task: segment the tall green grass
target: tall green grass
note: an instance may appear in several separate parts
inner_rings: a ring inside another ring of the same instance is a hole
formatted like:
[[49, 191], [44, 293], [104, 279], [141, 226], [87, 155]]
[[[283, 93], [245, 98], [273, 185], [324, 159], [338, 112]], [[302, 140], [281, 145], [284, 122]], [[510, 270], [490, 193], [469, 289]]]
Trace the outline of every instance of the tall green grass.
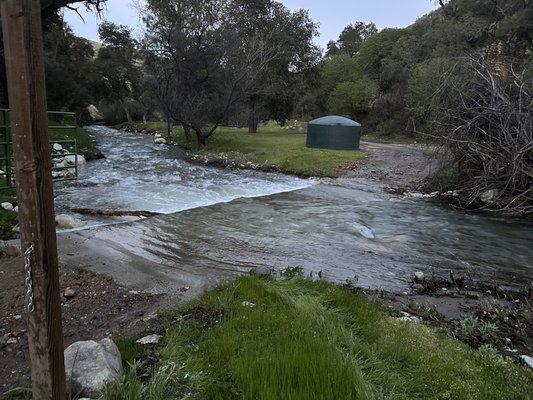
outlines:
[[[167, 315], [168, 328], [164, 342], [156, 351], [159, 361], [152, 378], [142, 381], [136, 375], [134, 366], [121, 382], [108, 388], [102, 399], [271, 399], [479, 399], [526, 399], [533, 390], [533, 373], [502, 358], [490, 347], [474, 351], [457, 341], [442, 335], [424, 326], [402, 322], [387, 315], [376, 305], [357, 294], [323, 281], [313, 282], [297, 278], [274, 280], [256, 277], [243, 277], [207, 292], [200, 298]], [[252, 302], [256, 307], [251, 307], [242, 302]]]

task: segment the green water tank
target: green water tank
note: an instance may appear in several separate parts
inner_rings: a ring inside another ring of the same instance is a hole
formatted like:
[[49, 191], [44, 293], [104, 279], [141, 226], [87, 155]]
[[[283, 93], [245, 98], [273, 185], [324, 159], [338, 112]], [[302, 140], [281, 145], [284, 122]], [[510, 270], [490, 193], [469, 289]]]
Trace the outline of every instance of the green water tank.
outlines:
[[359, 149], [361, 136], [362, 132], [362, 128], [360, 124], [348, 118], [339, 116], [328, 116], [316, 119], [309, 122], [307, 132], [307, 147], [312, 148], [320, 148], [340, 150], [355, 150]]

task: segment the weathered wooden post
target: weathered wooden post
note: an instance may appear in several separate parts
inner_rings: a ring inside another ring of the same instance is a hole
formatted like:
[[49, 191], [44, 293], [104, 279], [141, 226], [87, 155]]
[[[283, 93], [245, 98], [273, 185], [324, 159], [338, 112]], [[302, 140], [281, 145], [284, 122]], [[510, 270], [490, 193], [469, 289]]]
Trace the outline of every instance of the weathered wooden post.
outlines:
[[0, 8], [12, 125], [12, 135], [22, 249], [25, 253], [28, 329], [28, 334], [34, 399], [65, 400], [66, 395], [58, 269], [58, 264], [51, 169], [46, 100], [40, 0], [0, 0]]

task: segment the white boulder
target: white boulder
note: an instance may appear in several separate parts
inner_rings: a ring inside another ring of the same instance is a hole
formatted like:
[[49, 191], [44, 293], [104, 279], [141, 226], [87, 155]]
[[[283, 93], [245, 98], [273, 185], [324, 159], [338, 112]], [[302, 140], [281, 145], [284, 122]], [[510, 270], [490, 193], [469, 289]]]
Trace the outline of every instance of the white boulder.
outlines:
[[58, 143], [54, 143], [53, 146], [54, 151], [59, 151], [63, 150], [63, 149], [62, 145]]
[[156, 138], [154, 141], [155, 144], [167, 144], [167, 140], [161, 137], [162, 138]]
[[69, 215], [63, 214], [61, 214], [56, 216], [56, 223], [58, 228], [63, 229], [72, 229], [80, 225], [81, 223], [73, 217]]
[[154, 138], [158, 139], [156, 138], [162, 138], [162, 135], [158, 133], [156, 133], [154, 134]]
[[528, 355], [524, 355], [520, 356], [520, 362], [529, 367], [533, 369], [533, 357], [527, 356]]
[[65, 156], [65, 160], [68, 164], [73, 165], [75, 165], [76, 161], [76, 156], [78, 165], [82, 165], [86, 164], [86, 160], [84, 156], [79, 154], [77, 156], [75, 155], [69, 155]]
[[9, 211], [13, 211], [14, 209], [14, 205], [9, 202], [4, 202], [0, 204], [0, 205], [4, 210]]
[[96, 394], [102, 390], [107, 383], [117, 380], [123, 375], [123, 370], [120, 352], [114, 342], [110, 339], [106, 338], [99, 341], [83, 341], [77, 342], [69, 346], [64, 352], [65, 360], [65, 371], [67, 380], [77, 385], [83, 394], [90, 395]]

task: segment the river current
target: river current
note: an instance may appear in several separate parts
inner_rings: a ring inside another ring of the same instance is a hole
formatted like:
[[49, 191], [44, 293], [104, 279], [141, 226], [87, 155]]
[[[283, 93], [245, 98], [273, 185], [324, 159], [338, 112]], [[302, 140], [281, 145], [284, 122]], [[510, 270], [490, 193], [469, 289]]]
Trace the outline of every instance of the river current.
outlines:
[[[302, 179], [285, 175], [242, 170], [236, 171], [188, 163], [179, 147], [155, 145], [151, 136], [119, 131], [105, 127], [90, 127], [106, 159], [91, 162], [81, 167], [78, 181], [55, 184], [57, 213], [69, 213], [71, 208], [79, 208], [154, 211], [163, 215], [127, 224], [141, 226], [142, 237], [137, 238], [138, 251], [149, 253], [175, 269], [185, 265], [284, 268], [290, 266], [300, 266], [308, 273], [319, 273], [333, 281], [356, 280], [362, 286], [395, 290], [404, 290], [416, 270], [429, 274], [445, 275], [451, 270], [471, 274], [474, 278], [497, 281], [501, 285], [515, 287], [524, 286], [533, 280], [533, 230], [530, 224], [483, 215], [451, 210], [426, 199], [402, 199], [384, 192], [379, 183], [364, 180], [342, 179]], [[115, 223], [120, 221], [75, 215], [86, 226]]]

